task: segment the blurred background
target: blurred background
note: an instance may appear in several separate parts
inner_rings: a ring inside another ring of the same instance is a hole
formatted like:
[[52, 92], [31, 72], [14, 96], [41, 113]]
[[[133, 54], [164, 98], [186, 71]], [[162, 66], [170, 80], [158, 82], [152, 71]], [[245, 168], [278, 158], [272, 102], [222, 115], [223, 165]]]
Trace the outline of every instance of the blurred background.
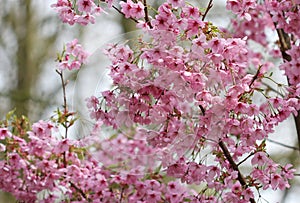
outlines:
[[[1, 5], [0, 11], [0, 115], [2, 120], [8, 111], [15, 109], [18, 115], [26, 115], [34, 122], [42, 119], [47, 120], [53, 115], [56, 108], [63, 106], [60, 79], [55, 71], [56, 65], [55, 61], [57, 52], [61, 51], [65, 43], [77, 38], [91, 55], [88, 65], [81, 70], [66, 76], [69, 81], [67, 88], [68, 92], [68, 99], [71, 109], [78, 112], [81, 118], [79, 124], [75, 128], [75, 137], [81, 137], [89, 127], [91, 121], [89, 121], [84, 99], [105, 89], [109, 88], [108, 72], [105, 68], [108, 63], [100, 52], [107, 42], [125, 40], [135, 34], [135, 25], [129, 20], [124, 19], [118, 13], [111, 11], [109, 16], [104, 14], [96, 18], [96, 24], [84, 27], [64, 25], [60, 22], [54, 10], [49, 7], [56, 0], [0, 0]], [[284, 146], [281, 143], [291, 146], [297, 146], [294, 120], [290, 119], [278, 126], [275, 133], [270, 136], [269, 147], [269, 152], [273, 159], [282, 163], [292, 163], [299, 168], [300, 160], [299, 150], [292, 149]], [[292, 203], [297, 202], [297, 192], [300, 188], [299, 178], [295, 177], [290, 190], [273, 192], [267, 191], [262, 194], [266, 202]], [[225, 1], [219, 0], [214, 2], [214, 7], [210, 12], [207, 19], [220, 26], [226, 27], [230, 25], [229, 15], [225, 10]], [[0, 191], [0, 203], [17, 202], [11, 195]], [[277, 79], [286, 82], [280, 71], [275, 69], [275, 75]], [[193, 1], [194, 5], [200, 4], [203, 8], [208, 4], [208, 0], [204, 1]], [[155, 7], [161, 1], [147, 1]]]

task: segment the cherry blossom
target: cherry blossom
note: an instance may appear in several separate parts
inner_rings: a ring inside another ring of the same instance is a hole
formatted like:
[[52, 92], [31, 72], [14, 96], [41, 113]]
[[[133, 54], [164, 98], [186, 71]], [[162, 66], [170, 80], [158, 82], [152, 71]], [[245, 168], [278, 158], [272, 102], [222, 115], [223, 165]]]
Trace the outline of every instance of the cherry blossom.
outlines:
[[[138, 38], [137, 48], [125, 42], [116, 44], [109, 44], [103, 52], [111, 62], [108, 67], [113, 84], [113, 88], [86, 99], [91, 118], [96, 122], [91, 133], [80, 140], [72, 140], [66, 136], [57, 135], [60, 125], [68, 129], [66, 118], [69, 112], [57, 112], [59, 118], [53, 117], [52, 122], [40, 121], [22, 128], [15, 128], [17, 121], [0, 127], [0, 151], [4, 158], [0, 160], [1, 179], [0, 189], [12, 193], [19, 201], [35, 202], [52, 202], [56, 201], [77, 202], [231, 202], [257, 202], [256, 193], [262, 190], [283, 190], [290, 187], [289, 181], [294, 178], [295, 170], [291, 164], [282, 165], [272, 160], [266, 149], [266, 141], [270, 133], [274, 132], [274, 127], [292, 115], [297, 115], [300, 108], [299, 97], [300, 93], [299, 76], [299, 14], [299, 2], [287, 0], [280, 1], [230, 0], [226, 1], [226, 8], [236, 15], [230, 29], [220, 28], [204, 19], [210, 7], [200, 9], [180, 0], [168, 0], [160, 4], [156, 12], [148, 14], [146, 1], [104, 1], [80, 0], [76, 1], [59, 0], [51, 6], [57, 11], [62, 22], [72, 25], [76, 23], [84, 26], [96, 22], [96, 16], [104, 11], [104, 4], [137, 23], [137, 27], [143, 31], [144, 38]], [[76, 39], [66, 44], [61, 54], [57, 56], [59, 70], [79, 70], [87, 61], [88, 54]], [[277, 82], [269, 71], [273, 67], [278, 66], [267, 57], [283, 58], [279, 66], [288, 79], [288, 86]], [[268, 42], [266, 29], [278, 33], [278, 42]], [[103, 126], [109, 127], [112, 135], [107, 138], [101, 138]], [[266, 79], [282, 91], [272, 91], [265, 84]], [[240, 169], [247, 161], [252, 164], [247, 172]], [[257, 50], [250, 45], [254, 42], [263, 46], [263, 51]], [[256, 94], [262, 95], [261, 102], [254, 102]], [[202, 185], [192, 189], [191, 185]]]

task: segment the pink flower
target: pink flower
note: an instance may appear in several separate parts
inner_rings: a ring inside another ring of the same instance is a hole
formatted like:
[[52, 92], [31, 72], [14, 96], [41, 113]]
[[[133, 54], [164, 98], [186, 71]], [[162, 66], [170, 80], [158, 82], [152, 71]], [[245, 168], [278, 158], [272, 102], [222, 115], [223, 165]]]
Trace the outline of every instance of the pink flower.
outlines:
[[226, 7], [228, 10], [232, 10], [234, 12], [239, 12], [241, 5], [240, 1], [236, 0], [229, 0], [226, 2], [226, 4], [227, 2]]
[[81, 12], [85, 12], [89, 13], [91, 12], [93, 7], [94, 7], [94, 2], [91, 0], [78, 0], [77, 2], [78, 10]]
[[200, 30], [201, 27], [202, 29], [205, 25], [205, 23], [199, 19], [190, 19], [189, 17], [188, 21], [187, 32], [187, 37], [190, 37], [198, 34]]
[[245, 200], [249, 201], [250, 199], [254, 199], [254, 195], [252, 190], [249, 188], [248, 188], [244, 190], [243, 189], [242, 194]]
[[121, 1], [120, 4], [122, 9], [121, 10], [125, 15], [126, 19], [127, 18], [131, 17], [131, 11], [133, 10], [133, 6], [134, 4], [131, 0], [127, 0], [126, 2]]
[[270, 184], [273, 190], [275, 190], [279, 188], [280, 190], [284, 190], [285, 188], [289, 188], [289, 184], [278, 174], [272, 174], [271, 177], [271, 182]]
[[83, 26], [85, 26], [89, 24], [89, 23], [94, 24], [95, 22], [95, 18], [94, 16], [90, 14], [87, 14], [83, 16], [77, 16], [76, 21], [77, 23]]
[[198, 8], [196, 7], [188, 6], [184, 6], [182, 10], [185, 16], [186, 15], [188, 17], [190, 17], [199, 18], [200, 14], [200, 12]]
[[61, 141], [55, 146], [55, 149], [54, 147], [53, 151], [55, 154], [60, 154], [64, 152], [68, 151], [71, 144], [70, 145], [70, 140], [66, 139], [65, 139]]
[[10, 133], [7, 128], [0, 128], [0, 140], [2, 140], [6, 138], [7, 136], [8, 138], [12, 137], [11, 131]]
[[93, 96], [91, 96], [91, 97], [86, 99], [87, 105], [87, 107], [93, 109], [97, 109], [97, 107], [99, 103], [99, 101], [97, 97]]
[[268, 159], [269, 160], [264, 152], [257, 152], [254, 156], [251, 161], [252, 166], [253, 165], [257, 164], [258, 166], [262, 166], [268, 163]]
[[69, 67], [69, 63], [67, 61], [63, 61], [59, 63], [58, 68], [60, 70], [71, 69]]
[[146, 194], [147, 194], [147, 202], [155, 203], [161, 200], [161, 193], [160, 191], [148, 190]]
[[290, 164], [285, 165], [287, 166], [282, 167], [282, 171], [281, 173], [285, 178], [290, 179], [294, 178], [294, 172], [297, 170], [291, 167], [294, 167]]
[[188, 168], [188, 165], [181, 160], [181, 161], [178, 162], [168, 167], [167, 172], [168, 175], [171, 176], [178, 178], [182, 178], [186, 172]]
[[231, 191], [236, 194], [240, 193], [242, 189], [241, 184], [238, 182], [237, 182], [233, 184], [231, 188]]
[[66, 45], [66, 52], [69, 54], [73, 54], [73, 50], [76, 54], [76, 48], [77, 50], [80, 49], [81, 46], [78, 44], [78, 39], [74, 38], [76, 39], [73, 39], [70, 43], [69, 41]]
[[144, 9], [144, 4], [143, 6], [142, 2], [139, 1], [138, 3], [134, 5], [132, 14], [131, 14], [133, 18], [143, 18], [145, 16]]
[[139, 0], [138, 3], [134, 3], [130, 0], [126, 0], [128, 1], [126, 2], [121, 1], [120, 4], [122, 9], [121, 10], [124, 14], [126, 18], [141, 18], [145, 16], [144, 11], [144, 6]]

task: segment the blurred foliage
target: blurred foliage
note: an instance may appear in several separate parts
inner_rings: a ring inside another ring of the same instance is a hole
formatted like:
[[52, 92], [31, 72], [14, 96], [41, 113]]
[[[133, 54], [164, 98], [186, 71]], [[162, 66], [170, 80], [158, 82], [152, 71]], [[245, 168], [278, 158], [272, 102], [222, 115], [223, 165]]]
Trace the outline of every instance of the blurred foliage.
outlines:
[[[26, 129], [24, 125], [29, 125], [28, 121], [25, 116], [20, 115], [26, 115], [35, 119], [34, 111], [39, 112], [43, 111], [48, 104], [47, 98], [42, 98], [36, 94], [36, 86], [39, 78], [45, 65], [55, 52], [55, 44], [60, 33], [59, 29], [50, 29], [49, 27], [53, 22], [57, 21], [56, 16], [52, 15], [40, 14], [45, 11], [39, 10], [38, 5], [36, 1], [28, 0], [10, 1], [6, 0], [5, 2], [1, 2], [0, 15], [0, 25], [1, 29], [0, 42], [0, 60], [2, 61], [1, 72], [2, 81], [0, 93], [1, 102], [0, 113], [3, 114], [9, 110], [15, 108], [15, 110], [7, 114], [7, 122], [1, 122], [2, 127], [6, 126], [12, 128], [13, 132], [19, 134], [27, 134], [24, 130], [21, 132], [22, 129]], [[14, 198], [5, 192], [0, 195], [0, 202], [15, 202]], [[20, 119], [13, 115], [14, 112]]]
[[57, 20], [54, 15], [49, 16], [45, 14], [41, 14], [41, 10], [39, 10], [37, 2], [31, 0], [9, 1], [7, 0], [7, 2], [3, 3], [0, 9], [0, 25], [2, 34], [0, 36], [0, 44], [1, 60], [7, 63], [1, 67], [1, 73], [3, 78], [4, 78], [0, 95], [2, 100], [7, 101], [5, 106], [3, 101], [1, 107], [1, 113], [7, 112], [9, 109], [16, 108], [16, 115], [27, 115], [30, 117], [34, 117], [33, 110], [40, 111], [47, 103], [47, 99], [42, 98], [35, 93], [38, 80], [45, 65], [55, 52], [55, 44], [60, 33], [60, 29], [50, 29]]

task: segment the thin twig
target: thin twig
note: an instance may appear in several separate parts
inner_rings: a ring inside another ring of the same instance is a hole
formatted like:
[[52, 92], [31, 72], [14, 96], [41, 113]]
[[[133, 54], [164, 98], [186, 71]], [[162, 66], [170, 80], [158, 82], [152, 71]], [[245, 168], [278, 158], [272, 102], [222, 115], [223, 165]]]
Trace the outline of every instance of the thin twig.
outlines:
[[[66, 95], [66, 87], [67, 83], [64, 80], [63, 71], [56, 70], [56, 71], [59, 75], [61, 79], [63, 95], [63, 104], [64, 112], [64, 116], [66, 116], [68, 112], [67, 100]], [[68, 127], [67, 122], [68, 122], [66, 118], [65, 119], [64, 123], [65, 131], [65, 138], [67, 138], [68, 134]], [[67, 166], [66, 153], [65, 151], [63, 154], [63, 160], [65, 168]]]
[[[116, 10], [116, 11], [124, 16], [126, 15], [118, 8], [116, 6], [112, 5], [112, 8]], [[129, 19], [133, 20], [134, 22], [139, 23], [137, 22], [139, 21], [134, 18], [130, 17]]]
[[210, 9], [213, 7], [213, 2], [212, 4], [213, 0], [210, 0], [205, 12], [202, 18], [202, 21], [204, 21]]
[[280, 92], [279, 91], [275, 89], [270, 85], [265, 82], [262, 81], [261, 83], [265, 86], [270, 90], [276, 93], [282, 97], [285, 97], [285, 95]]
[[[59, 75], [61, 79], [62, 86], [63, 96], [63, 101], [64, 115], [67, 115], [68, 111], [67, 101], [66, 92], [66, 87], [67, 83], [64, 80], [63, 72], [58, 70], [56, 70], [56, 71]], [[65, 120], [65, 138], [67, 138], [68, 134], [68, 129], [67, 122], [69, 121]]]
[[247, 160], [249, 159], [247, 158], [250, 158], [253, 154], [254, 156], [254, 152], [251, 153], [245, 158], [237, 164], [237, 166], [241, 165], [243, 163]]
[[120, 194], [120, 196], [119, 203], [122, 203], [123, 195], [124, 191], [124, 187], [123, 186]]
[[297, 147], [290, 146], [279, 142], [268, 138], [267, 140], [270, 142], [281, 146], [284, 147], [295, 150], [298, 150], [299, 152], [299, 148]]

